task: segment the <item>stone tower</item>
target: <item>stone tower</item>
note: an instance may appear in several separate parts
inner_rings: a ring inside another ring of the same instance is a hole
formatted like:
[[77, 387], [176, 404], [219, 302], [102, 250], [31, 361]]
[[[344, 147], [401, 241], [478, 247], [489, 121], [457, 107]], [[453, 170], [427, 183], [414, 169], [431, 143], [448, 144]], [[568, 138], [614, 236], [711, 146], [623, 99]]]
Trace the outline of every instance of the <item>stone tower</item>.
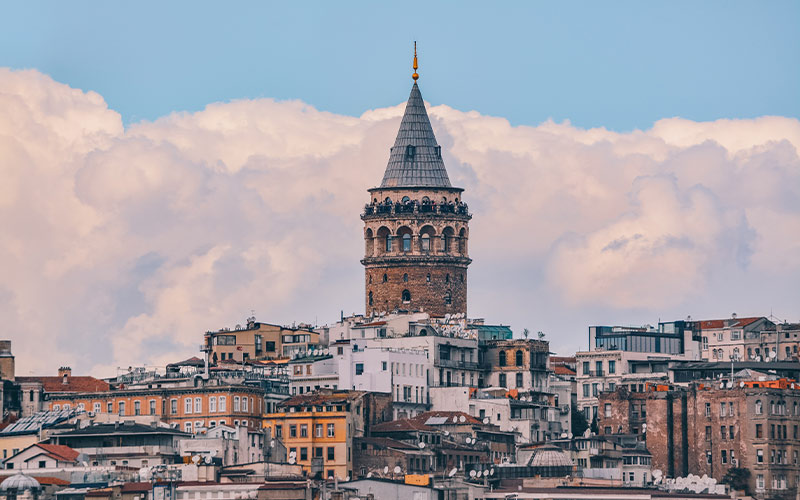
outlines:
[[397, 310], [422, 310], [433, 316], [467, 312], [467, 267], [472, 262], [468, 256], [469, 212], [461, 196], [464, 189], [451, 186], [443, 161], [441, 148], [437, 143], [416, 79], [416, 71], [413, 85], [381, 185], [369, 190], [370, 200], [361, 217], [364, 222], [365, 256], [361, 262], [365, 267], [366, 315]]

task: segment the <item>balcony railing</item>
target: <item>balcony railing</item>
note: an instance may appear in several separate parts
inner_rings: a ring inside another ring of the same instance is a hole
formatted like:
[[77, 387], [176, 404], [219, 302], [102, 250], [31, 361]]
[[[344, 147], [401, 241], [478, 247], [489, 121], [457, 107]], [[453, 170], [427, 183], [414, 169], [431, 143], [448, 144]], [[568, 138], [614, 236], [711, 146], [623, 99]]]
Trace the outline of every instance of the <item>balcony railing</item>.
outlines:
[[441, 367], [468, 370], [478, 370], [481, 366], [476, 362], [465, 361], [455, 360], [449, 360], [440, 358], [436, 364]]
[[399, 202], [395, 203], [389, 202], [374, 203], [365, 205], [363, 216], [382, 215], [397, 215], [421, 213], [434, 214], [449, 214], [465, 216], [470, 216], [467, 204], [462, 202], [457, 203], [453, 202], [442, 203], [426, 202], [420, 202], [415, 200], [403, 203]]

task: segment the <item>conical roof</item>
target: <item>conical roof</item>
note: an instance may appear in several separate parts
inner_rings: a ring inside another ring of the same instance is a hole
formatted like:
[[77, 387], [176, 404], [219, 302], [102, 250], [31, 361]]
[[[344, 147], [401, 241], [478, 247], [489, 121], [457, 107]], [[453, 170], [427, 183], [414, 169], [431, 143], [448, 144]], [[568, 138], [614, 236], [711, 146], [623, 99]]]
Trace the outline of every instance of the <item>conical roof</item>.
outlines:
[[441, 149], [438, 145], [418, 86], [416, 81], [412, 88], [394, 145], [391, 149], [388, 163], [380, 188], [403, 187], [437, 187], [450, 188], [451, 186], [441, 155]]

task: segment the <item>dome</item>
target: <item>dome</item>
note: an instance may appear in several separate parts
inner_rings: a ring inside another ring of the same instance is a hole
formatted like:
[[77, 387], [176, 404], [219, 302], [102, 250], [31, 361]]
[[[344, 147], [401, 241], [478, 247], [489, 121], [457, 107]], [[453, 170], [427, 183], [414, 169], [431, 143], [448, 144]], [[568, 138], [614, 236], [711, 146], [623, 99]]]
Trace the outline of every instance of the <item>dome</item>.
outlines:
[[552, 445], [545, 445], [537, 448], [528, 465], [533, 468], [534, 474], [544, 477], [562, 477], [571, 474], [573, 466], [572, 460], [567, 452], [556, 446]]
[[5, 492], [12, 490], [19, 492], [27, 490], [37, 490], [41, 489], [41, 485], [37, 480], [30, 476], [26, 475], [20, 471], [6, 479], [0, 484], [0, 492]]

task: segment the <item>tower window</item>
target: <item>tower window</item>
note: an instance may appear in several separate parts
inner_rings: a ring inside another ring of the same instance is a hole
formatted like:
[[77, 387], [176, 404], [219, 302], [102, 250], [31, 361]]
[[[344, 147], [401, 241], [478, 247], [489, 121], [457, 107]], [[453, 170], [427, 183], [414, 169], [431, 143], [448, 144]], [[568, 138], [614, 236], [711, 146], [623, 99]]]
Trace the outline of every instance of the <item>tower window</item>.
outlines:
[[436, 146], [435, 151], [437, 159], [441, 159], [441, 146]]
[[430, 236], [427, 234], [423, 234], [421, 238], [421, 243], [422, 251], [430, 251]]
[[370, 274], [368, 278], [369, 284], [372, 284], [372, 277]]
[[404, 282], [408, 282], [408, 275], [406, 272], [403, 276], [403, 280]]
[[388, 278], [387, 274], [384, 273], [383, 276], [382, 280], [384, 283], [388, 282]]
[[449, 274], [450, 273], [446, 274], [445, 278], [445, 282], [448, 283], [450, 282], [450, 278]]
[[406, 148], [406, 158], [409, 159], [413, 159], [415, 155], [416, 150], [415, 146], [409, 144]]
[[401, 297], [403, 302], [406, 303], [410, 302], [411, 300], [411, 296], [410, 291], [406, 289], [407, 290], [403, 290]]
[[370, 291], [368, 295], [368, 303], [371, 307], [373, 304], [373, 292]]
[[385, 251], [387, 252], [391, 252], [392, 250], [392, 237], [391, 235], [387, 235], [385, 239]]
[[431, 279], [431, 276], [429, 272], [426, 276], [426, 282], [430, 283]]
[[402, 235], [403, 251], [407, 252], [411, 251], [411, 235], [407, 233]]
[[460, 274], [460, 280], [463, 284], [464, 278], [463, 274]]
[[444, 296], [444, 301], [445, 305], [451, 305], [452, 303], [452, 299], [451, 292], [449, 291], [447, 291]]

